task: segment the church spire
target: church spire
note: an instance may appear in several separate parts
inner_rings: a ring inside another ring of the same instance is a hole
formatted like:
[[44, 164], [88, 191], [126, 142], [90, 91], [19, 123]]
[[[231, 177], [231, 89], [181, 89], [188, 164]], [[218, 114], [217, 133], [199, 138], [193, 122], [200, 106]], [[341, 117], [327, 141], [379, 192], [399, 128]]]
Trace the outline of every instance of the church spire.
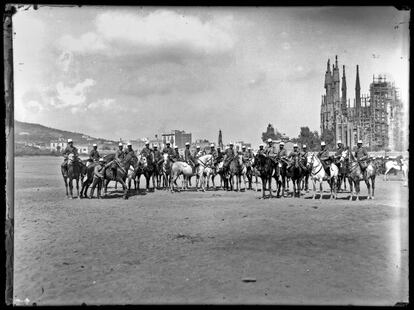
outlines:
[[341, 91], [342, 89], [341, 100], [341, 106], [342, 114], [345, 116], [347, 116], [347, 89], [346, 80], [345, 69], [345, 65], [343, 65], [342, 85]]
[[359, 70], [359, 65], [357, 65], [356, 68], [356, 75], [355, 94], [355, 101], [356, 115], [358, 120], [359, 120], [361, 107], [361, 100], [360, 89]]
[[335, 59], [335, 66], [338, 70], [338, 57], [336, 54]]

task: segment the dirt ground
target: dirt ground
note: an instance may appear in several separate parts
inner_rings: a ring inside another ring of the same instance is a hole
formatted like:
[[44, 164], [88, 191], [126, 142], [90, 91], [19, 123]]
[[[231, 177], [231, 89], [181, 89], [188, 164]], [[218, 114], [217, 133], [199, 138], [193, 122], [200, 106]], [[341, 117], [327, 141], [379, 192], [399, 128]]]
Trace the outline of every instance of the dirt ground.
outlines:
[[[233, 192], [219, 191], [171, 193], [163, 190], [135, 195], [124, 201], [117, 192], [105, 200], [92, 199], [70, 200], [65, 197], [64, 185], [60, 172], [60, 157], [17, 157], [15, 161], [15, 227], [14, 304], [61, 305], [98, 304], [280, 304], [392, 305], [398, 302], [408, 302], [408, 187], [402, 186], [401, 175], [393, 176], [386, 182], [377, 176], [375, 200], [347, 201], [348, 193], [340, 193], [338, 200], [311, 200], [308, 193], [301, 198], [287, 198], [259, 200], [261, 192]], [[366, 184], [361, 184], [363, 199], [367, 194]]]

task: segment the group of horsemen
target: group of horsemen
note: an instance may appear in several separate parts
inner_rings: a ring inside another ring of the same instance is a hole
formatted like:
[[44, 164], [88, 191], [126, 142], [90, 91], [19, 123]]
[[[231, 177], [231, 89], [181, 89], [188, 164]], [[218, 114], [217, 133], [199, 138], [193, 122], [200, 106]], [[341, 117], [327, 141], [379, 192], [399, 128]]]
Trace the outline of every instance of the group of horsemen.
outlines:
[[[199, 164], [197, 159], [204, 155], [211, 154], [213, 159], [212, 165], [215, 169], [222, 160], [223, 162], [223, 172], [228, 171], [230, 164], [234, 159], [238, 153], [234, 148], [234, 144], [230, 143], [228, 148], [222, 151], [220, 147], [215, 148], [214, 144], [210, 144], [210, 152], [202, 151], [198, 145], [195, 151], [191, 152], [189, 143], [185, 143], [184, 159], [178, 150], [178, 146], [172, 147], [169, 141], [161, 152], [155, 143], [151, 149], [148, 140], [140, 154], [155, 163], [160, 164], [163, 160], [163, 154], [168, 154], [168, 158], [173, 162], [180, 161], [186, 162], [195, 169]], [[283, 141], [279, 143], [279, 149], [274, 145], [272, 139], [268, 139], [266, 148], [264, 144], [260, 144], [257, 153], [267, 156], [276, 162], [286, 166], [288, 170], [298, 157], [301, 169], [307, 170], [306, 164], [308, 153], [307, 146], [303, 145], [301, 151], [296, 143], [294, 144], [293, 150], [288, 154]], [[107, 163], [100, 155], [96, 144], [93, 144], [93, 148], [90, 152], [88, 161], [97, 163], [94, 169], [94, 177], [102, 179], [104, 175], [105, 171], [108, 167], [116, 168], [128, 154], [135, 155], [131, 143], [127, 143], [127, 147], [124, 151], [124, 145], [119, 142], [119, 147], [115, 154], [114, 159]], [[325, 142], [321, 142], [321, 149], [316, 155], [320, 160], [328, 176], [330, 175], [330, 171], [329, 167], [332, 160], [337, 164], [345, 148], [340, 140], [338, 141], [336, 151], [333, 158], [329, 155]], [[355, 152], [355, 157], [360, 164], [363, 174], [367, 166], [368, 154], [367, 150], [362, 146], [362, 142], [360, 139], [357, 144], [357, 148]], [[67, 169], [67, 160], [69, 154], [73, 154], [76, 160], [78, 153], [77, 149], [73, 144], [72, 139], [68, 139], [68, 144], [63, 153], [65, 159], [62, 164], [62, 168]], [[249, 168], [255, 155], [254, 155], [250, 147], [242, 146], [241, 154], [243, 163]]]

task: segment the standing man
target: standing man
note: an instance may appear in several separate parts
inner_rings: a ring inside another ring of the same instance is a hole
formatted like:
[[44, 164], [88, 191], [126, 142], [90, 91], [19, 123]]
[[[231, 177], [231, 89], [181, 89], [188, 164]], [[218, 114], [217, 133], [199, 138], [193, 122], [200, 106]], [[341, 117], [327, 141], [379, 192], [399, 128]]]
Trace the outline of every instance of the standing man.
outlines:
[[329, 159], [329, 153], [327, 149], [325, 148], [326, 146], [325, 142], [323, 140], [321, 143], [321, 149], [318, 153], [317, 156], [320, 160], [322, 164], [324, 169], [328, 176], [330, 176], [329, 162], [328, 164], [327, 162]]
[[61, 166], [64, 170], [64, 175], [67, 176], [67, 168], [68, 156], [69, 154], [73, 154], [76, 158], [78, 156], [78, 152], [77, 148], [73, 146], [73, 140], [69, 138], [68, 141], [67, 146], [65, 149], [62, 154], [64, 158], [64, 160]]
[[90, 152], [89, 156], [89, 160], [92, 162], [95, 162], [99, 160], [100, 156], [99, 152], [97, 150], [97, 144], [93, 144], [93, 148]]
[[355, 156], [361, 168], [363, 175], [365, 176], [367, 165], [368, 153], [364, 147], [362, 147], [362, 140], [358, 140], [357, 145], [357, 149], [355, 153]]
[[100, 199], [101, 198], [100, 193], [101, 195], [102, 181], [104, 176], [103, 173], [105, 166], [104, 160], [103, 158], [99, 158], [98, 165], [96, 165], [94, 169], [94, 173], [93, 178], [91, 191], [89, 197], [89, 199], [92, 199], [94, 194], [94, 191], [96, 187], [96, 185], [98, 185], [98, 189], [97, 194], [98, 199]]

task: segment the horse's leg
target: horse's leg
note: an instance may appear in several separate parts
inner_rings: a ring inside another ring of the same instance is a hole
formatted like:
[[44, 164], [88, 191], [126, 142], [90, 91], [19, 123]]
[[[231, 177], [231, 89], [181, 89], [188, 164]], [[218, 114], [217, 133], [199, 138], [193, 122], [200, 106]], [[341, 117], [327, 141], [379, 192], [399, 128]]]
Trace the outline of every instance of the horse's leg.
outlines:
[[73, 199], [73, 179], [71, 178], [69, 178], [69, 187], [70, 199]]
[[123, 180], [123, 179], [118, 177], [117, 180], [117, 181], [121, 183], [123, 188], [124, 193], [123, 197], [124, 199], [128, 199], [128, 190], [127, 185]]
[[370, 184], [369, 177], [366, 177], [364, 180], [366, 184], [368, 191], [368, 195], [367, 199], [371, 199], [371, 193]]
[[372, 196], [371, 199], [374, 199], [374, 195], [375, 183], [375, 175], [371, 177], [372, 192]]
[[146, 181], [146, 192], [149, 192], [150, 175], [149, 176], [147, 172], [145, 175]]
[[322, 178], [319, 182], [320, 188], [320, 198], [318, 199], [322, 199], [323, 193], [323, 184], [322, 186], [323, 181]]
[[353, 197], [353, 193], [354, 183], [352, 179], [350, 177], [349, 179], [350, 191], [350, 195], [349, 200], [351, 201]]
[[67, 178], [65, 177], [63, 177], [64, 183], [65, 183], [66, 195], [67, 199], [69, 197], [68, 188]]
[[355, 188], [356, 190], [356, 201], [359, 201], [360, 187], [360, 180], [357, 180]]
[[390, 172], [391, 168], [389, 168], [385, 171], [383, 179], [385, 181], [389, 180], [388, 179], [388, 173]]
[[77, 199], [78, 199], [82, 198], [80, 197], [79, 186], [79, 178], [76, 178], [76, 183], [77, 195]]

